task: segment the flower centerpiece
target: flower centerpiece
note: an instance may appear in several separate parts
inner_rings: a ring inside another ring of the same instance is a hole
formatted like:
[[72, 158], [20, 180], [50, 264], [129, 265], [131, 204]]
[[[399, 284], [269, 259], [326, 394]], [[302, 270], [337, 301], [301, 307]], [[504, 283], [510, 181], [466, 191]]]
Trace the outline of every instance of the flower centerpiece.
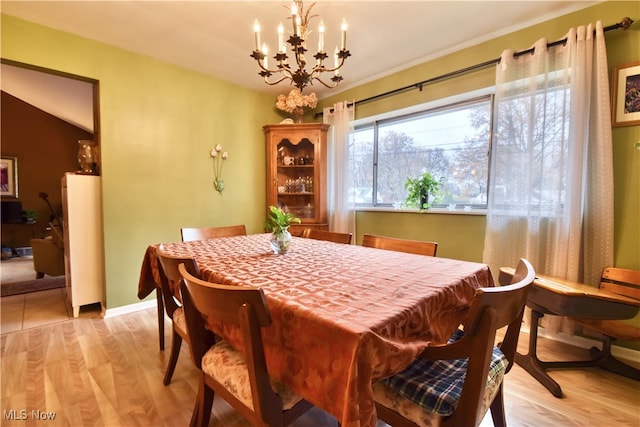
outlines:
[[315, 92], [308, 95], [303, 95], [300, 89], [296, 88], [291, 90], [288, 95], [280, 94], [277, 99], [276, 107], [283, 111], [294, 114], [297, 123], [302, 123], [302, 118], [304, 114], [304, 107], [315, 108], [317, 104], [317, 98]]
[[228, 157], [228, 152], [222, 152], [222, 147], [219, 143], [215, 148], [210, 151], [210, 156], [213, 160], [213, 170], [215, 178], [213, 182], [215, 190], [221, 194], [224, 189], [224, 181], [221, 175], [222, 169], [224, 162]]
[[428, 172], [424, 172], [420, 177], [413, 179], [409, 177], [405, 184], [405, 188], [408, 192], [404, 205], [422, 210], [430, 208], [429, 199], [430, 194], [434, 196], [434, 203], [437, 203], [440, 196], [440, 188], [443, 183], [443, 179], [437, 180]]
[[265, 228], [272, 233], [270, 244], [272, 249], [275, 254], [285, 254], [289, 249], [292, 238], [288, 228], [293, 223], [299, 223], [302, 221], [289, 212], [285, 212], [277, 206], [269, 206], [269, 211], [267, 217]]

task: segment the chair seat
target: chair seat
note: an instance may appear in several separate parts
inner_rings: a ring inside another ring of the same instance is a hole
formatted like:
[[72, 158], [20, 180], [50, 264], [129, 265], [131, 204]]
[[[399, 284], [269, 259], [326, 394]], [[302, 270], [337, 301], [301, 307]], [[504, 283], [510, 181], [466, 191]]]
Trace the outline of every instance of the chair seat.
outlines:
[[[202, 359], [202, 371], [212, 377], [220, 383], [245, 405], [253, 411], [253, 404], [251, 392], [251, 386], [245, 359], [243, 354], [235, 349], [227, 342], [222, 340], [210, 348], [205, 354]], [[290, 409], [302, 399], [284, 385], [272, 380], [271, 382], [273, 390], [279, 395], [283, 402], [283, 409]]]
[[174, 311], [172, 320], [173, 320], [175, 326], [186, 334], [187, 331], [186, 320], [184, 312], [183, 307], [179, 307]]
[[[443, 360], [431, 361], [418, 358], [402, 372], [374, 383], [373, 388], [375, 401], [394, 410], [405, 417], [422, 426], [438, 426], [440, 418], [450, 415], [454, 412], [461, 395], [468, 363], [468, 359]], [[502, 382], [509, 362], [498, 348], [494, 346], [483, 402], [483, 414], [488, 409]], [[449, 340], [449, 344], [461, 338], [464, 334], [463, 330], [457, 330]]]

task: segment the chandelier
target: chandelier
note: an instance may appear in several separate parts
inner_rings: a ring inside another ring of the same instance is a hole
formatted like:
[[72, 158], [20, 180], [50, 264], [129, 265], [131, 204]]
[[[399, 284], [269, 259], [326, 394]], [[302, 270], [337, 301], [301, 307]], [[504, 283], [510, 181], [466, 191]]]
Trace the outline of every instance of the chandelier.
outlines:
[[[290, 8], [290, 18], [292, 22], [292, 30], [290, 36], [286, 41], [290, 46], [291, 55], [295, 62], [289, 60], [284, 38], [284, 28], [281, 22], [278, 27], [278, 40], [277, 53], [272, 57], [275, 61], [275, 66], [270, 68], [268, 62], [268, 49], [266, 44], [261, 44], [260, 24], [256, 18], [254, 25], [256, 47], [250, 56], [256, 60], [261, 70], [259, 74], [267, 84], [274, 85], [287, 80], [301, 91], [315, 80], [328, 88], [335, 88], [342, 79], [339, 69], [343, 66], [345, 59], [351, 55], [346, 48], [346, 37], [347, 25], [343, 19], [341, 29], [341, 48], [335, 47], [333, 62], [333, 67], [326, 66], [325, 60], [329, 57], [325, 50], [324, 43], [324, 24], [321, 18], [318, 28], [317, 52], [313, 57], [315, 61], [314, 66], [307, 70], [307, 60], [306, 55], [310, 20], [318, 15], [310, 15], [311, 10], [315, 4], [314, 2], [305, 13], [302, 0], [294, 0]], [[329, 82], [322, 79], [322, 73], [334, 73]]]

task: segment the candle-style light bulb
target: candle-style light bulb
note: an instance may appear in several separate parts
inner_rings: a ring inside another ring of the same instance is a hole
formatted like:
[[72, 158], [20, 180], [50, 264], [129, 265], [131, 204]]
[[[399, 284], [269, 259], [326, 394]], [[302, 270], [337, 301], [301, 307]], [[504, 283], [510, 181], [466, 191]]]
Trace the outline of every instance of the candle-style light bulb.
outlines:
[[319, 36], [318, 37], [318, 52], [323, 52], [324, 50], [324, 38], [325, 28], [323, 20], [321, 19], [318, 29]]
[[261, 30], [259, 22], [257, 19], [255, 19], [253, 28], [254, 30], [255, 36], [256, 50], [260, 50], [260, 32]]
[[296, 36], [298, 35], [297, 24], [298, 9], [295, 3], [292, 3], [292, 5], [290, 9], [292, 18], [293, 31], [293, 35]]
[[284, 53], [285, 49], [284, 44], [284, 28], [282, 22], [280, 22], [277, 29], [278, 35], [278, 51]]
[[262, 52], [264, 55], [263, 63], [263, 67], [266, 69], [268, 69], [268, 48], [266, 44], [263, 44], [262, 48]]
[[339, 64], [339, 60], [338, 53], [339, 51], [337, 45], [334, 52], [334, 61], [335, 75], [338, 76], [339, 76], [340, 73], [338, 68]]
[[342, 22], [341, 27], [342, 33], [341, 46], [341, 50], [345, 50], [346, 46], [346, 34], [348, 26], [347, 25], [346, 20], [343, 19]]

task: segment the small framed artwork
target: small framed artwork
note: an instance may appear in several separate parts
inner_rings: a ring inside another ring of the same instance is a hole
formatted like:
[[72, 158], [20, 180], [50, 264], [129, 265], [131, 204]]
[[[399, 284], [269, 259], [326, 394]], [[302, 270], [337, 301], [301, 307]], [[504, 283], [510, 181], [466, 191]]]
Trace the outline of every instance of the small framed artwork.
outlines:
[[17, 157], [8, 157], [2, 156], [0, 160], [0, 195], [3, 197], [18, 198], [17, 165]]
[[617, 66], [613, 69], [613, 99], [612, 112], [613, 118], [612, 123], [614, 127], [636, 125], [640, 124], [640, 62], [636, 62]]

